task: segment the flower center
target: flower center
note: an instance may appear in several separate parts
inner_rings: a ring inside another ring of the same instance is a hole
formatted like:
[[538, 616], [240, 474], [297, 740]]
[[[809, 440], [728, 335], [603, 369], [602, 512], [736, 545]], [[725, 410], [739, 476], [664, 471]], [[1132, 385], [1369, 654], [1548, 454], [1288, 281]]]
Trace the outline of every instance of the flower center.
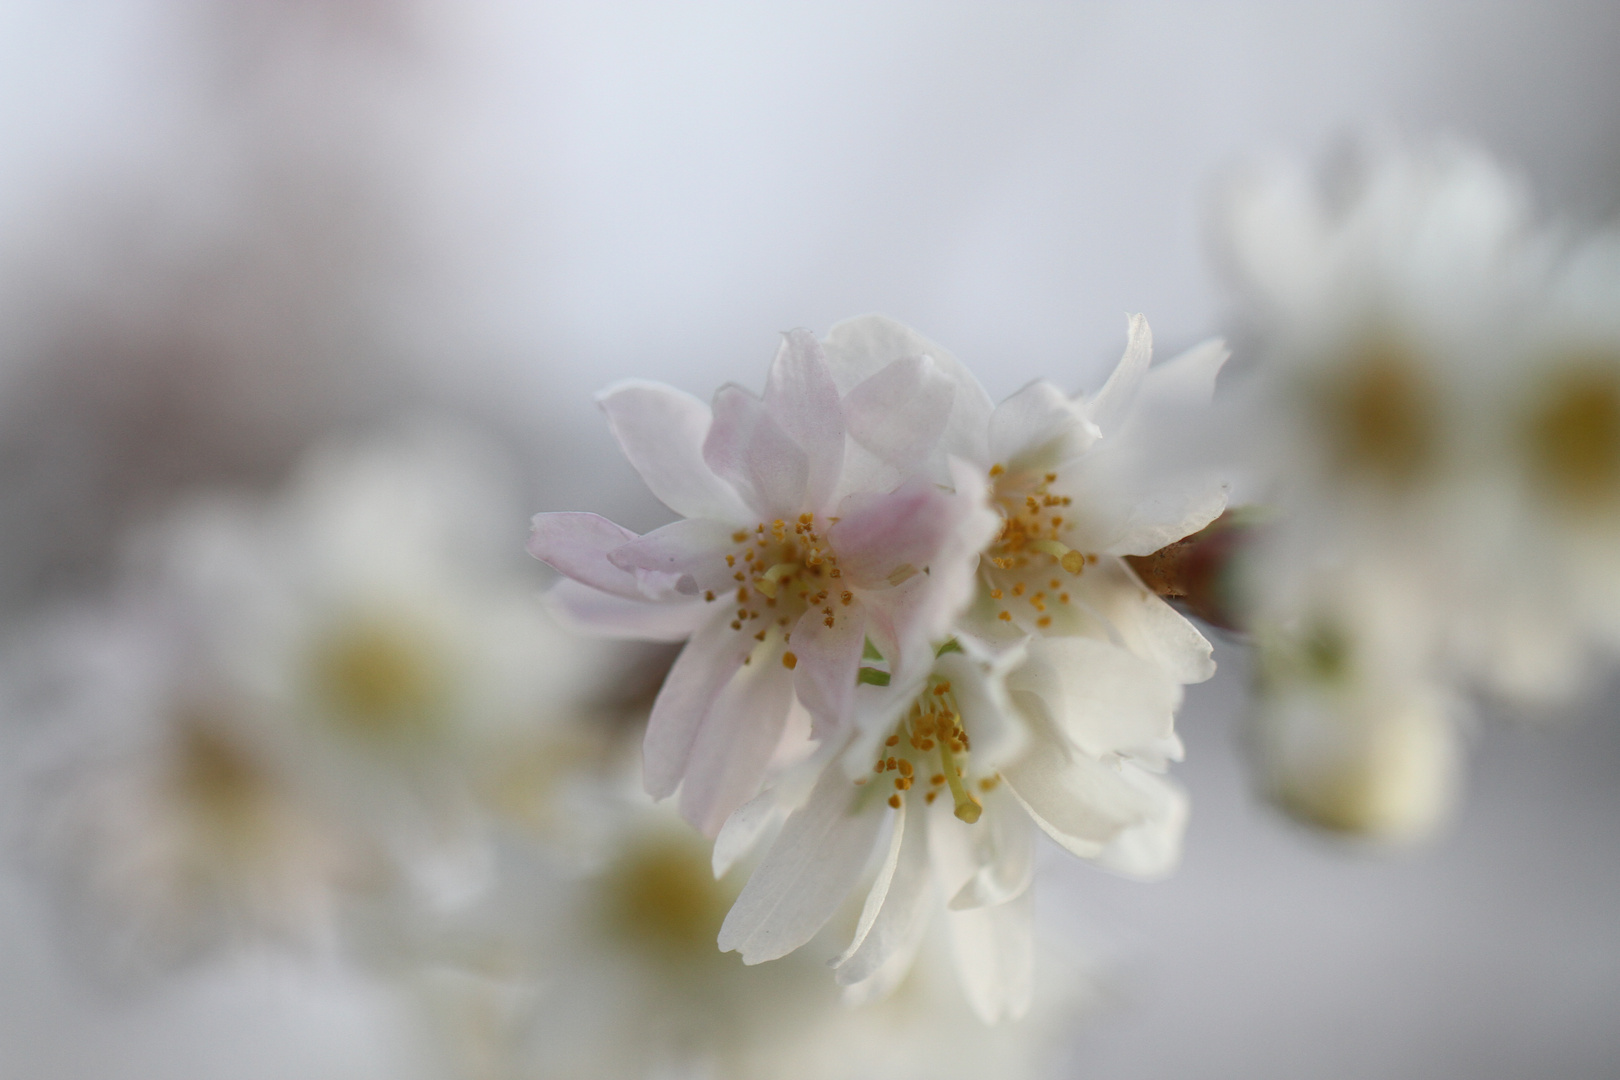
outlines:
[[1407, 351], [1389, 342], [1374, 342], [1344, 363], [1339, 373], [1319, 389], [1315, 405], [1329, 442], [1335, 468], [1344, 475], [1372, 479], [1394, 489], [1404, 488], [1433, 469], [1441, 435], [1437, 391]]
[[1561, 372], [1531, 418], [1525, 433], [1531, 462], [1547, 493], [1570, 509], [1590, 509], [1613, 504], [1620, 496], [1620, 386], [1610, 365], [1598, 363], [1572, 365]]
[[989, 471], [993, 487], [993, 500], [1003, 516], [1001, 530], [981, 559], [981, 569], [1000, 621], [1015, 622], [1015, 612], [1032, 620], [1039, 629], [1047, 629], [1054, 622], [1048, 605], [1064, 606], [1071, 602], [1064, 578], [1081, 575], [1087, 565], [1097, 563], [1096, 554], [1085, 554], [1066, 543], [1072, 527], [1064, 512], [1073, 498], [1051, 491], [1058, 480], [1058, 473], [1012, 475], [999, 463]]
[[438, 648], [423, 627], [393, 613], [367, 612], [350, 615], [320, 638], [312, 658], [314, 689], [323, 712], [336, 726], [352, 734], [379, 741], [401, 740], [409, 741], [429, 735], [443, 721], [443, 710], [451, 691], [449, 677], [440, 660]]
[[975, 782], [981, 791], [993, 790], [1000, 778], [994, 775], [975, 779], [970, 773], [971, 743], [949, 680], [934, 674], [885, 743], [887, 753], [876, 760], [872, 771], [880, 777], [893, 772], [893, 791], [888, 798], [889, 806], [899, 809], [903, 794], [926, 778], [925, 802], [931, 805], [942, 791], [949, 791], [955, 804], [954, 815], [969, 825], [979, 820], [983, 806], [970, 790]]
[[[786, 641], [799, 618], [811, 609], [817, 609], [828, 629], [835, 626], [842, 608], [851, 604], [855, 594], [842, 583], [836, 557], [812, 514], [803, 514], [790, 526], [781, 519], [757, 525], [752, 533], [742, 529], [731, 535], [736, 548], [724, 557], [737, 585], [735, 593], [705, 592], [705, 600], [714, 604], [729, 596], [738, 605], [730, 626], [735, 632], [751, 631], [755, 640], [763, 642], [773, 625], [781, 629]], [[784, 664], [791, 669], [798, 662], [791, 651], [783, 655]]]

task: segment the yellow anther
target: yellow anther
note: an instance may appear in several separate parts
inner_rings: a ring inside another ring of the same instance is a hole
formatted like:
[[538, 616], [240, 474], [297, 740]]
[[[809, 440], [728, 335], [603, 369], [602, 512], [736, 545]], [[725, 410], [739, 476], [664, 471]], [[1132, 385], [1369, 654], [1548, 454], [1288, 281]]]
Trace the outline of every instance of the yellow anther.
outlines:
[[782, 661], [784, 667], [790, 670], [795, 669], [797, 664], [797, 658], [795, 654], [790, 651], [783, 652]]

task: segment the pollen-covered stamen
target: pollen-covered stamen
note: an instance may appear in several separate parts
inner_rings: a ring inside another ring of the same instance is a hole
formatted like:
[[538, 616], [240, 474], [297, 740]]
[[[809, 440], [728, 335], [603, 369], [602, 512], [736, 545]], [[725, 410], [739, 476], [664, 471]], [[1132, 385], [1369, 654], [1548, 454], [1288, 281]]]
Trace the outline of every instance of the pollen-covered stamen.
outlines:
[[[1097, 556], [1076, 549], [1070, 542], [1073, 524], [1061, 510], [1072, 504], [1072, 497], [1052, 492], [1059, 475], [1055, 472], [1040, 474], [1010, 471], [998, 464], [990, 470], [993, 501], [1002, 514], [1002, 528], [980, 562], [991, 600], [1002, 601], [1009, 595], [1021, 599], [1026, 591], [1044, 588], [1052, 591], [1035, 593], [1043, 601], [1052, 598], [1061, 606], [1071, 602], [1059, 579], [1047, 580], [1056, 569], [1070, 576], [1080, 576], [1088, 565], [1097, 563]], [[1053, 622], [1043, 603], [1034, 603], [1038, 626], [1045, 628]], [[1001, 606], [996, 615], [1003, 622], [1013, 622], [1013, 613]]]
[[[874, 763], [874, 774], [894, 773], [893, 784], [896, 794], [889, 799], [891, 806], [899, 806], [899, 792], [909, 791], [927, 775], [926, 802], [931, 804], [942, 790], [948, 790], [955, 804], [954, 815], [968, 825], [978, 821], [982, 813], [982, 805], [972, 793], [967, 758], [971, 745], [950, 681], [935, 674], [884, 744], [886, 753]], [[979, 778], [980, 790], [988, 791], [995, 786], [995, 776]]]
[[[773, 610], [766, 617], [784, 629], [791, 627], [811, 607], [819, 608], [824, 623], [829, 627], [836, 625], [839, 607], [851, 604], [854, 595], [830, 579], [841, 578], [836, 555], [828, 544], [814, 515], [804, 514], [791, 524], [781, 519], [756, 524], [753, 530], [740, 530], [731, 535], [737, 549], [725, 555], [727, 569], [734, 569], [733, 578], [740, 583], [734, 598], [744, 607], [732, 624], [734, 629], [741, 629], [750, 621], [762, 617], [761, 607]], [[833, 596], [837, 604], [826, 603]], [[760, 607], [748, 607], [751, 600]]]

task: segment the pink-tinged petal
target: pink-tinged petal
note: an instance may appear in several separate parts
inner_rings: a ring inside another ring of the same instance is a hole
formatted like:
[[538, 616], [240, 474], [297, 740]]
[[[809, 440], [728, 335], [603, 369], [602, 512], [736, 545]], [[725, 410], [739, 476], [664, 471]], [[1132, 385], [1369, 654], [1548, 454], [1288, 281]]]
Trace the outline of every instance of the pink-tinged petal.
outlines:
[[959, 983], [976, 1014], [987, 1024], [1018, 1020], [1026, 1014], [1032, 1001], [1033, 977], [1033, 904], [1029, 892], [1002, 905], [947, 913]]
[[1180, 685], [1156, 662], [1139, 657], [1112, 643], [1086, 638], [1039, 638], [1028, 643], [1026, 663], [1007, 677], [1008, 691], [1029, 693], [1042, 701], [1048, 718], [1082, 751], [1093, 758], [1155, 750], [1173, 736], [1175, 712], [1184, 696]]
[[733, 811], [755, 796], [782, 735], [793, 698], [793, 678], [781, 663], [781, 639], [775, 638], [768, 647], [756, 649], [748, 665], [742, 668], [719, 695], [699, 728], [690, 753], [688, 766], [680, 789], [679, 804], [681, 815], [707, 836], [714, 838]]
[[844, 578], [857, 586], [870, 588], [895, 585], [924, 569], [947, 541], [949, 531], [956, 519], [949, 495], [923, 480], [912, 480], [889, 494], [860, 493], [845, 498], [838, 507], [839, 520], [828, 529], [828, 540], [837, 553]]
[[854, 937], [848, 949], [833, 962], [836, 982], [842, 986], [858, 985], [881, 973], [895, 954], [914, 949], [926, 925], [931, 896], [926, 818], [921, 800], [914, 794], [904, 800], [895, 815], [889, 846], [883, 865], [865, 901]]
[[1062, 390], [1050, 382], [1040, 380], [1030, 384], [997, 406], [990, 419], [989, 450], [992, 461], [1010, 469], [1044, 470], [1084, 453], [1098, 438], [1098, 429]]
[[715, 394], [713, 423], [703, 447], [703, 457], [715, 473], [732, 484], [754, 515], [766, 521], [794, 519], [802, 506], [809, 476], [808, 454], [773, 419], [763, 402], [739, 386], [726, 385]]
[[832, 327], [824, 344], [828, 362], [839, 389], [846, 394], [890, 363], [904, 358], [926, 356], [932, 359], [937, 370], [953, 382], [955, 390], [948, 415], [943, 418], [936, 450], [941, 456], [956, 456], [976, 463], [987, 461], [986, 428], [994, 405], [978, 381], [953, 354], [902, 324], [884, 316], [870, 315], [847, 320]]
[[1143, 821], [1124, 830], [1109, 843], [1094, 861], [1100, 866], [1120, 875], [1143, 881], [1159, 880], [1174, 872], [1180, 861], [1189, 807], [1188, 797], [1181, 788], [1165, 778], [1127, 764], [1123, 765], [1122, 776], [1144, 790], [1154, 807]]
[[610, 552], [637, 538], [636, 534], [598, 515], [579, 512], [540, 513], [532, 518], [528, 546], [530, 554], [578, 582], [627, 599], [662, 599], [674, 595], [677, 575], [639, 575], [615, 565], [607, 558]]
[[748, 881], [723, 923], [718, 941], [721, 951], [738, 951], [747, 965], [780, 958], [810, 940], [835, 912], [862, 875], [885, 818], [886, 807], [877, 799], [858, 800], [864, 789], [855, 787], [838, 767], [828, 767], [804, 805], [790, 815], [778, 837]]
[[581, 633], [610, 638], [658, 641], [678, 641], [689, 637], [713, 612], [701, 599], [684, 597], [664, 602], [625, 599], [565, 578], [547, 591], [544, 598], [547, 608], [565, 628]]
[[850, 437], [900, 474], [910, 474], [925, 462], [939, 442], [956, 392], [956, 384], [940, 371], [931, 357], [914, 356], [895, 360], [853, 388], [843, 400]]
[[813, 738], [822, 739], [848, 725], [854, 701], [857, 673], [865, 640], [867, 619], [864, 604], [856, 600], [847, 606], [832, 602], [834, 625], [828, 628], [822, 609], [810, 608], [798, 621], [791, 633], [790, 648], [795, 658], [794, 685], [799, 698], [813, 719]]
[[709, 407], [695, 397], [659, 383], [632, 380], [614, 384], [596, 397], [624, 453], [654, 495], [676, 513], [689, 518], [710, 518], [741, 523], [748, 513], [736, 491], [712, 471], [701, 452], [713, 418]]
[[1086, 412], [1106, 440], [1122, 426], [1129, 415], [1141, 390], [1151, 360], [1152, 336], [1146, 318], [1139, 314], [1128, 315], [1128, 342], [1123, 356], [1104, 386], [1087, 405]]
[[659, 800], [673, 794], [688, 770], [694, 742], [715, 701], [743, 663], [754, 643], [750, 637], [732, 630], [722, 610], [696, 632], [673, 664], [653, 705], [643, 745], [644, 786], [650, 796]]
[[839, 394], [826, 362], [821, 345], [809, 331], [798, 328], [786, 334], [768, 375], [763, 404], [779, 427], [805, 452], [809, 464], [803, 505], [817, 512], [827, 505], [841, 473], [845, 448], [845, 422]]
[[735, 527], [709, 519], [687, 519], [672, 523], [628, 542], [609, 552], [609, 561], [618, 568], [633, 572], [639, 570], [665, 575], [677, 581], [679, 590], [685, 592], [734, 589], [733, 569], [726, 564], [725, 555], [739, 546], [731, 539]]

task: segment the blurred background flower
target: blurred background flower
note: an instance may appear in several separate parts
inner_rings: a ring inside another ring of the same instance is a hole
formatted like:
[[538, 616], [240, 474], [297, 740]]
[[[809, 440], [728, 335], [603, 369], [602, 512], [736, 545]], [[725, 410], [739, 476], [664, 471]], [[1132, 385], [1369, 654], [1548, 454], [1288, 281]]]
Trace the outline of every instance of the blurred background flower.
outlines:
[[[1497, 515], [1469, 533], [1470, 567], [1498, 567], [1502, 615], [1431, 635], [1428, 597], [1477, 579], [1362, 562], [1320, 593], [1320, 575], [1287, 594], [1289, 612], [1322, 616], [1256, 639], [1258, 677], [1275, 695], [1252, 717], [1248, 648], [1217, 642], [1222, 671], [1192, 689], [1179, 726], [1193, 804], [1182, 872], [1150, 888], [1042, 861], [1044, 921], [1085, 941], [1082, 987], [1045, 1029], [1067, 1046], [1055, 1073], [1098, 1077], [1605, 1074], [1620, 1060], [1609, 1005], [1620, 990], [1619, 739], [1611, 709], [1613, 244], [1573, 242], [1620, 198], [1620, 13], [1588, 0], [1539, 4], [893, 4], [760, 7], [364, 0], [0, 2], [0, 595], [5, 601], [4, 829], [17, 855], [0, 875], [0, 1077], [544, 1075], [546, 1040], [593, 1031], [610, 996], [647, 1019], [636, 1039], [577, 1043], [579, 1068], [640, 1068], [652, 1046], [690, 1047], [682, 1067], [770, 1075], [742, 1023], [723, 1029], [661, 978], [656, 950], [588, 961], [634, 905], [649, 850], [667, 883], [691, 882], [692, 912], [714, 899], [660, 812], [617, 789], [603, 730], [634, 729], [669, 654], [603, 651], [557, 633], [522, 602], [547, 583], [520, 551], [527, 514], [588, 508], [641, 531], [667, 521], [614, 450], [590, 394], [617, 377], [656, 378], [693, 392], [750, 380], [776, 333], [879, 310], [951, 344], [996, 400], [1036, 377], [1095, 387], [1116, 357], [1120, 313], [1143, 311], [1166, 354], [1226, 331], [1236, 376], [1267, 364], [1276, 325], [1205, 254], [1231, 181], [1267, 153], [1315, 161], [1347, 131], [1396, 129], [1417, 162], [1445, 160], [1471, 177], [1517, 247], [1504, 293], [1442, 314], [1490, 356], [1489, 378], [1435, 408], [1461, 411], [1470, 436], [1496, 437]], [[940, 965], [886, 1014], [800, 1004], [798, 1075], [848, 1075], [846, 1045], [899, 1071], [911, 1035], [999, 1074], [1039, 1041], [939, 1024], [962, 1010]], [[1537, 698], [1584, 689], [1585, 724], [1513, 728], [1485, 708], [1476, 746], [1450, 684], [1427, 680], [1432, 654], [1470, 688]], [[1274, 816], [1256, 790], [1329, 827], [1432, 839], [1419, 855], [1376, 862]], [[1454, 132], [1498, 159], [1424, 158], [1431, 134]], [[1356, 168], [1327, 168], [1323, 205], [1354, 204]], [[576, 941], [547, 912], [594, 910]], [[797, 1002], [793, 970], [750, 969]], [[533, 958], [552, 956], [577, 982], [547, 984]]]

